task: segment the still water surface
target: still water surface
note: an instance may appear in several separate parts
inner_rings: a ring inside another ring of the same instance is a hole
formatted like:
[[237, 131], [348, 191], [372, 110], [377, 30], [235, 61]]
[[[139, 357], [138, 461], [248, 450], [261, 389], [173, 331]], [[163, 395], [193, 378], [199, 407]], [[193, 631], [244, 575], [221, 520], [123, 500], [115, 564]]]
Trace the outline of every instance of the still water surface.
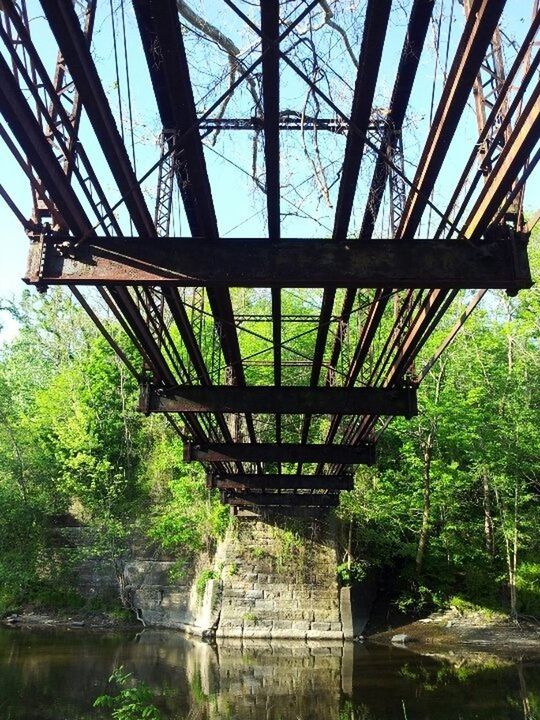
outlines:
[[414, 654], [404, 649], [346, 644], [317, 645], [230, 641], [215, 648], [172, 632], [146, 630], [141, 633], [104, 634], [87, 632], [81, 629], [40, 631], [19, 629], [0, 629], [0, 719], [5, 720], [88, 720], [100, 717], [92, 708], [93, 698], [108, 690], [107, 678], [120, 664], [154, 689], [163, 718], [178, 720], [211, 720], [225, 718], [244, 720], [495, 720], [540, 720], [540, 657], [510, 661], [475, 655], [450, 661]]

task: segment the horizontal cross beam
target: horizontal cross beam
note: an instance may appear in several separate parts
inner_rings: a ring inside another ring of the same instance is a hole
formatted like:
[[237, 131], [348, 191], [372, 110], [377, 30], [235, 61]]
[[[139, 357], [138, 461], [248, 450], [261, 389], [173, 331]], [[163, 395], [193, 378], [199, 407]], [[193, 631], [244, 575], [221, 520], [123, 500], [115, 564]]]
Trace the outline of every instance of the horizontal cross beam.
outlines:
[[240, 507], [263, 506], [267, 507], [276, 506], [285, 507], [289, 506], [322, 507], [336, 507], [339, 503], [339, 494], [314, 494], [310, 493], [298, 494], [278, 494], [274, 493], [270, 494], [244, 493], [222, 493], [222, 502], [231, 505]]
[[343, 465], [365, 464], [370, 465], [374, 463], [375, 457], [375, 450], [374, 445], [370, 444], [355, 446], [316, 444], [307, 445], [301, 444], [240, 443], [208, 443], [203, 446], [186, 443], [184, 447], [184, 460], [206, 462], [210, 463], [219, 462], [254, 462], [329, 463]]
[[518, 290], [532, 285], [524, 238], [506, 239], [500, 234], [499, 238], [483, 245], [474, 245], [466, 241], [449, 239], [400, 241], [385, 239], [340, 242], [315, 239], [284, 239], [277, 243], [258, 238], [224, 239], [215, 242], [200, 238], [82, 238], [62, 239], [56, 236], [45, 236], [31, 244], [25, 281], [30, 284], [53, 285], [167, 285], [191, 287], [209, 286], [234, 287], [324, 287], [480, 289], [486, 288]]
[[222, 490], [248, 491], [252, 489], [291, 489], [296, 490], [300, 489], [321, 490], [353, 490], [354, 480], [352, 475], [310, 475], [256, 474], [250, 475], [232, 474], [230, 475], [218, 475], [212, 478], [212, 486]]
[[[337, 117], [331, 118], [310, 117], [298, 111], [281, 111], [279, 115], [279, 129], [283, 131], [300, 130], [322, 130], [345, 135], [349, 125]], [[203, 131], [208, 130], [230, 131], [243, 130], [262, 130], [264, 126], [264, 120], [256, 116], [249, 118], [215, 117], [203, 119], [199, 122], [199, 129]], [[372, 117], [369, 124], [368, 129], [375, 133], [380, 133], [388, 128], [387, 120]]]
[[416, 388], [377, 388], [367, 387], [353, 388], [331, 387], [285, 387], [263, 386], [240, 387], [236, 386], [217, 386], [209, 387], [187, 386], [165, 391], [158, 390], [146, 384], [141, 390], [139, 410], [146, 413], [184, 413], [199, 412], [226, 413], [335, 414], [352, 414], [389, 415], [410, 417], [417, 414]]

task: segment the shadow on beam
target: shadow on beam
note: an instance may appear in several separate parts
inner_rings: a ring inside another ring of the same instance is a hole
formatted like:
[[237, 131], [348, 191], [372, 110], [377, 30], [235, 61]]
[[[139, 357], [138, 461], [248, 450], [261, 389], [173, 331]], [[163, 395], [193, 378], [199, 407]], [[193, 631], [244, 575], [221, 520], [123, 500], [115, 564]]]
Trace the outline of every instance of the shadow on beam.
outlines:
[[502, 233], [494, 240], [478, 246], [463, 240], [447, 239], [431, 240], [417, 239], [397, 242], [390, 239], [379, 239], [360, 243], [310, 239], [284, 239], [277, 243], [258, 238], [225, 239], [212, 243], [200, 238], [89, 238], [77, 246], [77, 239], [60, 236], [44, 236], [31, 244], [26, 279], [28, 284], [109, 285], [154, 285], [235, 287], [412, 288], [469, 289], [487, 288], [516, 290], [529, 287], [532, 283], [527, 256], [525, 234], [514, 239], [504, 238]]
[[339, 503], [339, 493], [329, 494], [314, 494], [310, 493], [296, 494], [280, 494], [274, 493], [270, 494], [244, 493], [240, 494], [232, 493], [222, 493], [222, 503], [240, 507], [276, 506], [285, 507], [336, 507]]
[[264, 490], [269, 489], [286, 489], [295, 490], [299, 489], [320, 490], [352, 490], [354, 485], [353, 475], [293, 475], [258, 474], [250, 475], [231, 474], [229, 475], [217, 475], [212, 478], [212, 486], [222, 490], [234, 490], [244, 492], [254, 489]]
[[193, 386], [179, 387], [171, 391], [161, 391], [146, 385], [141, 390], [139, 410], [147, 414], [152, 413], [198, 412], [229, 413], [334, 414], [401, 416], [410, 417], [417, 414], [416, 388], [374, 388], [368, 387], [352, 388], [330, 387], [275, 387], [271, 386], [247, 387], [230, 386], [198, 387]]
[[313, 444], [309, 445], [299, 444], [230, 443], [209, 443], [202, 446], [186, 443], [184, 447], [184, 460], [213, 463], [228, 462], [314, 463], [328, 463], [342, 465], [352, 465], [359, 464], [372, 465], [375, 460], [375, 447], [372, 443], [355, 446], [339, 445]]

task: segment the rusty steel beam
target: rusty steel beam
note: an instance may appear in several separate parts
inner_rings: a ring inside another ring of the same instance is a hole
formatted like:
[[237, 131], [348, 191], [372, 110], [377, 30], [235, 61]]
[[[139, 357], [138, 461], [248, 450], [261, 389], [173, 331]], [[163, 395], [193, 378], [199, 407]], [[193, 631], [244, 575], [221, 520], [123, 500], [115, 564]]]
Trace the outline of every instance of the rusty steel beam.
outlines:
[[89, 239], [85, 244], [76, 245], [58, 235], [44, 236], [32, 244], [25, 281], [30, 284], [115, 285], [137, 285], [247, 287], [306, 287], [425, 288], [458, 289], [497, 288], [515, 290], [532, 286], [526, 249], [526, 235], [506, 239], [502, 230], [499, 239], [479, 245], [451, 239], [396, 241], [379, 239], [363, 243], [341, 243], [312, 239], [289, 239], [274, 243], [265, 239], [228, 239], [211, 245], [211, 251], [201, 252], [201, 240], [197, 238], [122, 239], [105, 237]]
[[[488, 179], [487, 169], [492, 171], [495, 163], [495, 149], [503, 147], [510, 134], [513, 122], [519, 118], [523, 102], [529, 87], [535, 80], [540, 62], [540, 52], [535, 52], [534, 59], [530, 60], [532, 47], [536, 45], [535, 39], [540, 27], [540, 12], [536, 12], [531, 25], [500, 90], [473, 150], [470, 154], [447, 206], [446, 217], [456, 210], [453, 216], [455, 225], [460, 223], [481, 178]], [[476, 160], [480, 160], [480, 167], [471, 180], [469, 176]], [[435, 238], [440, 237], [445, 230], [445, 224], [442, 220], [435, 234]], [[518, 83], [519, 86], [512, 99], [510, 95]], [[518, 78], [518, 73], [525, 67], [522, 78]], [[463, 194], [464, 185], [468, 187], [467, 192]], [[514, 224], [519, 228], [519, 221]]]
[[[510, 142], [506, 145], [486, 180], [486, 184], [465, 224], [463, 235], [472, 238], [476, 238], [485, 233], [489, 233], [488, 226], [512, 189], [520, 168], [525, 165], [528, 155], [540, 138], [539, 105], [538, 85], [533, 92], [513, 131], [506, 136]], [[394, 382], [403, 375], [454, 298], [456, 292], [444, 293], [439, 289], [435, 289], [429, 294], [411, 332], [404, 338], [394, 361], [387, 372], [388, 382]], [[369, 435], [374, 419], [365, 419], [354, 436], [346, 436], [349, 441], [362, 440]], [[510, 86], [510, 80], [503, 87], [489, 120], [498, 120], [497, 107], [503, 104], [504, 96]], [[502, 137], [512, 112], [510, 109], [497, 131], [496, 137]], [[536, 31], [538, 19], [536, 16], [524, 44], [528, 47]], [[513, 75], [521, 63], [525, 52], [522, 48], [511, 71]], [[518, 96], [511, 106], [517, 106]], [[476, 298], [480, 299], [483, 293], [478, 292]], [[493, 145], [487, 152], [492, 153]], [[473, 164], [470, 158], [468, 165]]]
[[71, 2], [58, 3], [54, 0], [40, 0], [46, 16], [79, 94], [80, 101], [84, 107], [92, 124], [93, 129], [135, 226], [138, 232], [152, 236], [156, 234], [155, 227], [130, 161], [129, 157], [112, 112], [83, 31]]
[[280, 187], [279, 154], [280, 148], [279, 135], [279, 0], [261, 0], [262, 71], [264, 147], [266, 178], [266, 189], [268, 224], [268, 235], [271, 240], [276, 241], [280, 239]]
[[[75, 13], [72, 7], [68, 7], [69, 3], [60, 5], [44, 0], [43, 5], [48, 19], [73, 79], [81, 100], [87, 112], [122, 196], [139, 233], [153, 238], [156, 234], [156, 230], [122, 140], [116, 127], [114, 119], [94, 64], [87, 47], [80, 38], [84, 38]], [[151, 331], [145, 330], [140, 323], [136, 332], [141, 339], [142, 346], [158, 360]], [[167, 383], [168, 370], [161, 360], [155, 367], [158, 369], [157, 377]], [[192, 334], [185, 325], [179, 327], [188, 346], [192, 345]], [[218, 417], [218, 422], [226, 438], [229, 437], [225, 423]], [[205, 378], [206, 369], [200, 364], [197, 369], [200, 378]], [[127, 296], [119, 299], [119, 304], [126, 306]], [[134, 321], [133, 313], [130, 312], [128, 322]]]
[[[278, 122], [280, 131], [301, 131], [305, 132], [314, 130], [325, 131], [335, 134], [346, 135], [347, 125], [338, 118], [326, 118], [309, 116], [300, 111], [288, 109], [278, 112]], [[258, 116], [251, 117], [209, 117], [199, 121], [199, 130], [222, 131], [250, 131], [263, 129], [263, 120]], [[372, 117], [368, 129], [374, 133], [379, 133], [386, 124], [377, 117]], [[422, 0], [422, 2], [430, 2], [433, 0]]]
[[[437, 110], [423, 150], [407, 201], [404, 213], [396, 233], [398, 239], [412, 239], [419, 226], [424, 211], [429, 202], [429, 198], [446, 156], [482, 62], [505, 5], [505, 0], [473, 0], [471, 12], [456, 51], [453, 63], [447, 78]], [[398, 286], [390, 284], [378, 293], [368, 315], [366, 325], [379, 325], [382, 314], [387, 305], [389, 293]], [[435, 313], [437, 305], [442, 302], [442, 289], [436, 284], [432, 284], [433, 295], [430, 312]], [[367, 357], [374, 334], [367, 345], [363, 343], [363, 348], [358, 347], [356, 355]], [[408, 345], [413, 346], [416, 341], [416, 334], [421, 323], [409, 335]], [[335, 432], [341, 419], [335, 417], [334, 428]], [[482, 283], [473, 288], [485, 287]], [[356, 366], [355, 375], [360, 370]], [[411, 352], [409, 358], [415, 357]]]
[[416, 388], [383, 388], [361, 387], [356, 388], [324, 387], [295, 387], [253, 386], [247, 387], [221, 386], [203, 387], [187, 386], [164, 390], [156, 389], [149, 385], [144, 385], [141, 390], [139, 410], [146, 413], [167, 412], [257, 413], [266, 414], [270, 413], [297, 414], [301, 413], [322, 414], [336, 413], [347, 414], [378, 414], [410, 417], [417, 414]]
[[444, 352], [452, 343], [465, 322], [475, 309], [486, 294], [487, 290], [479, 290], [474, 296], [459, 318], [441, 344], [429, 359], [423, 366], [418, 376], [418, 382], [422, 382], [432, 368]]
[[[363, 34], [350, 116], [350, 122], [346, 143], [332, 236], [333, 240], [344, 241], [347, 236], [369, 124], [371, 119], [372, 106], [391, 8], [392, 0], [369, 0], [366, 10]], [[319, 381], [335, 298], [335, 288], [325, 287], [323, 295], [320, 318], [312, 364], [311, 385], [316, 386]], [[306, 416], [303, 423], [302, 434], [302, 442], [306, 442], [309, 434], [310, 418]]]
[[[336, 289], [331, 288], [324, 291], [322, 300], [317, 333], [311, 369], [310, 384], [313, 388], [318, 385], [324, 357], [324, 353], [334, 305]], [[303, 419], [301, 434], [301, 441], [304, 445], [308, 440], [311, 421], [311, 417], [306, 407], [306, 413]], [[300, 463], [296, 472], [300, 474], [302, 467]]]
[[346, 238], [350, 221], [367, 132], [371, 118], [371, 111], [391, 8], [392, 0], [369, 0], [367, 6], [360, 54], [350, 117], [351, 126], [348, 133], [336, 208], [333, 239], [342, 241]]
[[[60, 162], [63, 157], [63, 171], [69, 177], [74, 173], [87, 200], [96, 216], [102, 221], [104, 214], [116, 232], [120, 235], [120, 230], [101, 185], [77, 135], [81, 108], [76, 90], [72, 93], [63, 92], [61, 85], [65, 78], [65, 62], [59, 57], [58, 62], [62, 63], [63, 71], [58, 64], [54, 85], [51, 81], [40, 56], [30, 36], [30, 30], [23, 4], [15, 3], [11, 0], [4, 0], [3, 9], [16, 35], [16, 41], [10, 39], [0, 22], [0, 34], [12, 59], [14, 73], [17, 80], [23, 79], [27, 87], [27, 94], [35, 100], [36, 108], [35, 115], [44, 135], [53, 148], [56, 159]], [[49, 217], [53, 217], [53, 222], [62, 221], [61, 215], [44, 199], [42, 190], [36, 182], [30, 181], [34, 199], [34, 220], [43, 226]], [[85, 0], [85, 36], [89, 42], [92, 30], [95, 7], [95, 0]], [[68, 103], [67, 98], [71, 98], [72, 105], [69, 114], [63, 103]], [[111, 234], [106, 224], [102, 222], [102, 226], [106, 234]]]
[[431, 0], [415, 0], [410, 15], [405, 39], [398, 67], [394, 86], [381, 142], [372, 178], [359, 238], [363, 240], [371, 238], [386, 186], [390, 170], [385, 160], [386, 156], [392, 156], [397, 146], [408, 106], [435, 3]]
[[[60, 51], [57, 56], [54, 80], [54, 85], [58, 98], [71, 103], [71, 110], [68, 114], [72, 133], [63, 130], [69, 154], [65, 159], [63, 168], [68, 178], [73, 170], [78, 151], [76, 140], [79, 130], [82, 107], [77, 89], [70, 98], [69, 88], [72, 81], [63, 55]], [[74, 6], [78, 9], [84, 36], [88, 45], [91, 45], [96, 13], [97, 0], [84, 0], [84, 2], [74, 2]], [[60, 124], [62, 119], [58, 115], [58, 106], [51, 102], [50, 113], [54, 123]], [[51, 133], [48, 138], [53, 141]]]
[[201, 140], [198, 133], [197, 116], [183, 39], [176, 4], [173, 0], [134, 0], [133, 6], [162, 125], [167, 133], [167, 141], [171, 144], [175, 143], [179, 159], [176, 165], [178, 182], [191, 232], [195, 235], [202, 235], [211, 240], [218, 239], [217, 223]]
[[[207, 241], [219, 241], [219, 232], [202, 143], [198, 130], [198, 119], [185, 49], [175, 0], [134, 0], [134, 10], [163, 127], [168, 131], [170, 142], [174, 144], [181, 160], [177, 165], [177, 179], [190, 229], [194, 236], [202, 236]], [[230, 370], [234, 384], [241, 386], [245, 384], [244, 372], [231, 299], [228, 288], [222, 285], [218, 287], [208, 287], [207, 295], [219, 335], [225, 363]], [[246, 415], [246, 423], [251, 440], [255, 441], [255, 432], [252, 418]]]
[[256, 474], [243, 475], [239, 474], [220, 474], [212, 477], [211, 486], [223, 490], [249, 491], [250, 489], [299, 490], [297, 489], [348, 491], [352, 490], [354, 486], [354, 477], [350, 475], [328, 475]]
[[537, 84], [514, 128], [507, 137], [505, 146], [487, 179], [482, 191], [465, 223], [465, 236], [474, 239], [484, 233], [515, 182], [521, 168], [524, 167], [531, 152], [540, 140], [540, 84]]
[[240, 507], [276, 507], [291, 506], [327, 508], [336, 507], [339, 503], [339, 493], [327, 494], [317, 493], [287, 494], [269, 493], [265, 494], [251, 493], [237, 493], [224, 491], [222, 494], [222, 502], [229, 505]]
[[0, 109], [15, 138], [27, 156], [44, 186], [46, 187], [51, 199], [71, 231], [82, 236], [90, 231], [91, 226], [82, 204], [67, 180], [54, 154], [52, 147], [45, 137], [43, 131], [15, 79], [4, 57], [0, 54]]
[[[151, 238], [156, 235], [156, 230], [113, 116], [87, 45], [82, 41], [83, 35], [73, 8], [63, 4], [49, 3], [44, 0], [44, 8], [81, 100], [86, 110], [117, 184], [138, 232]], [[115, 292], [115, 301], [140, 341], [144, 355], [152, 358], [152, 366], [158, 379], [169, 384], [170, 372], [152, 333], [134, 312], [129, 295], [121, 294], [118, 287]], [[185, 325], [178, 326], [188, 348], [193, 345], [191, 329]], [[230, 438], [224, 419], [218, 418], [218, 423], [226, 439]], [[198, 365], [198, 375], [204, 382], [206, 370], [203, 365]]]
[[[261, 31], [263, 110], [264, 143], [268, 229], [268, 238], [274, 242], [279, 241], [281, 232], [280, 199], [280, 161], [279, 92], [280, 88], [279, 71], [279, 0], [261, 0]], [[280, 288], [272, 288], [271, 294], [274, 383], [278, 388], [281, 384], [281, 293]], [[278, 411], [275, 416], [276, 428], [276, 443], [281, 443], [281, 415]]]
[[235, 462], [304, 463], [333, 463], [342, 465], [373, 464], [375, 460], [375, 447], [371, 444], [359, 445], [355, 447], [340, 445], [314, 444], [308, 445], [290, 443], [277, 445], [269, 443], [211, 443], [196, 445], [187, 442], [184, 446], [184, 461], [188, 462], [193, 461], [212, 463]]
[[488, 47], [501, 16], [506, 0], [473, 0], [469, 17], [457, 48], [453, 62], [422, 153], [407, 202], [404, 214], [397, 233], [398, 238], [411, 239], [419, 226], [426, 205], [442, 166], [480, 69]]

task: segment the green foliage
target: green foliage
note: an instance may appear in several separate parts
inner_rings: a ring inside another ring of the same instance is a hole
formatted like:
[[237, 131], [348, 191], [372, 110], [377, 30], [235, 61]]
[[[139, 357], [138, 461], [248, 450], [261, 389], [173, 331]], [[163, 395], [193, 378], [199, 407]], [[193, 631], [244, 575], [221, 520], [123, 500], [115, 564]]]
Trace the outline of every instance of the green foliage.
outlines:
[[525, 615], [531, 615], [536, 617], [540, 617], [540, 562], [525, 561], [520, 564], [518, 571], [516, 582], [517, 586], [520, 612]]
[[94, 707], [112, 709], [111, 716], [114, 720], [158, 720], [162, 717], [157, 707], [153, 704], [154, 694], [150, 687], [144, 683], [134, 681], [132, 674], [125, 672], [122, 665], [113, 672], [108, 681], [117, 685], [120, 691], [115, 695], [103, 694], [94, 701]]
[[188, 567], [188, 563], [186, 558], [180, 558], [174, 562], [169, 570], [168, 575], [171, 583], [176, 583], [181, 581], [186, 578]]
[[411, 581], [405, 587], [396, 599], [395, 605], [401, 612], [407, 615], [421, 615], [434, 609], [442, 607], [444, 604], [443, 596], [422, 584]]
[[162, 497], [156, 502], [150, 527], [148, 533], [150, 538], [158, 542], [165, 551], [187, 558], [204, 549], [211, 552], [217, 540], [224, 536], [229, 520], [227, 508], [222, 505], [216, 492], [207, 490], [203, 472], [198, 468], [187, 467], [178, 462], [177, 469], [178, 475], [173, 478], [163, 492]]
[[358, 560], [350, 563], [345, 562], [338, 565], [336, 569], [338, 579], [341, 585], [346, 586], [353, 585], [351, 584], [361, 582], [366, 579], [366, 562], [362, 560]]
[[[35, 584], [38, 580], [38, 571], [43, 562], [46, 545], [46, 529], [42, 520], [43, 504], [36, 498], [25, 500], [17, 488], [4, 479], [0, 481], [0, 610], [17, 607], [35, 592]], [[49, 579], [53, 584], [55, 579], [54, 558], [50, 557], [48, 562], [44, 562], [39, 584], [42, 589]]]
[[289, 569], [298, 572], [303, 569], [306, 556], [306, 543], [299, 529], [295, 524], [293, 519], [289, 519], [284, 527], [274, 526], [273, 531], [276, 563], [279, 570]]
[[252, 548], [252, 555], [257, 559], [261, 559], [269, 556], [269, 553], [267, 549], [262, 547], [257, 547], [257, 546]]
[[505, 618], [504, 614], [500, 612], [494, 611], [482, 605], [477, 604], [463, 598], [463, 597], [455, 595], [448, 599], [448, 604], [462, 615], [467, 615], [473, 613], [479, 614], [487, 620], [501, 620]]
[[[0, 546], [4, 546], [0, 563], [1, 605], [28, 604], [47, 606], [78, 607], [82, 601], [73, 588], [73, 568], [85, 556], [96, 555], [117, 565], [125, 551], [127, 528], [131, 530], [145, 500], [145, 491], [140, 465], [143, 436], [141, 417], [134, 411], [137, 387], [85, 314], [59, 289], [43, 297], [24, 294], [22, 302], [14, 310], [21, 324], [19, 333], [11, 344], [2, 347], [0, 357]], [[55, 525], [55, 517], [69, 513], [89, 527], [91, 542], [78, 552], [67, 543]]]
[[[536, 560], [540, 553], [540, 538], [537, 533], [540, 442], [540, 292], [538, 286], [511, 299], [502, 293], [491, 293], [482, 310], [477, 311], [419, 389], [420, 415], [411, 421], [395, 419], [379, 442], [379, 462], [376, 468], [359, 468], [353, 492], [342, 494], [339, 515], [354, 526], [351, 551], [354, 562], [363, 561], [367, 574], [371, 570], [389, 579], [398, 607], [405, 611], [418, 613], [448, 604], [454, 595], [475, 606], [539, 616], [540, 590]], [[425, 348], [426, 359], [449, 330], [443, 327]], [[534, 239], [532, 256], [538, 273], [538, 239]]]
[[199, 601], [203, 598], [207, 584], [210, 580], [214, 579], [218, 576], [215, 571], [210, 569], [204, 569], [199, 575], [196, 582], [196, 590]]

